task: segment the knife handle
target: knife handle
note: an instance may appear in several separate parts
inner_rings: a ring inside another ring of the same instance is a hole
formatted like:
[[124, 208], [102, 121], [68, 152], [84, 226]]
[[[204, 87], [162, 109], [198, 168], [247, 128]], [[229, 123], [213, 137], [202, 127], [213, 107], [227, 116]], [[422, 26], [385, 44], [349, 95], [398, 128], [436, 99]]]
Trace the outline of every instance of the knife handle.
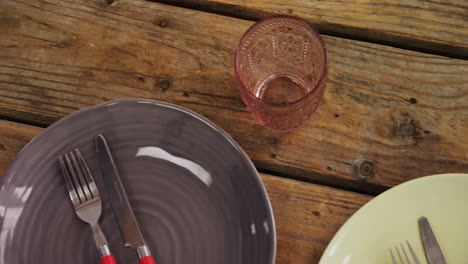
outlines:
[[141, 258], [139, 264], [155, 264], [155, 262], [152, 256], [148, 256]]
[[114, 257], [115, 256], [109, 255], [102, 257], [100, 263], [103, 264], [116, 264], [116, 261]]

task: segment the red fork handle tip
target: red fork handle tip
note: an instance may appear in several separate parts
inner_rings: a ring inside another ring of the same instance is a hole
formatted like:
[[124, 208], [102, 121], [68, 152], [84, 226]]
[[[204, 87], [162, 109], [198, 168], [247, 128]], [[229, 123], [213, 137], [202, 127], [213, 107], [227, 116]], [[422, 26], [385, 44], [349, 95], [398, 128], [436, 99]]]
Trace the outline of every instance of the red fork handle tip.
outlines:
[[100, 263], [103, 264], [116, 264], [116, 261], [114, 257], [115, 256], [109, 255], [102, 257]]
[[141, 258], [139, 264], [155, 264], [155, 262], [152, 256], [148, 256]]

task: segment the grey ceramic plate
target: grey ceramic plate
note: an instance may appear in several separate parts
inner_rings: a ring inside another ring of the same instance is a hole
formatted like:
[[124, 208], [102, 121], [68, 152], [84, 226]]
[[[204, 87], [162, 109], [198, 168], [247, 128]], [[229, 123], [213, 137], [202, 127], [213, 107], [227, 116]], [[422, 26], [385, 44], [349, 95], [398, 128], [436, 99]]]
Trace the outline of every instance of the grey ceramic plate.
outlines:
[[79, 220], [73, 211], [57, 161], [58, 156], [74, 148], [80, 149], [94, 174], [104, 200], [104, 210], [101, 223], [118, 263], [137, 263], [137, 255], [132, 249], [124, 248], [105, 193], [94, 150], [94, 136], [99, 133], [105, 134], [112, 151], [138, 222], [158, 264], [273, 264], [275, 255], [275, 231], [271, 208], [266, 192], [252, 163], [238, 145], [223, 131], [204, 118], [185, 109], [165, 103], [145, 100], [121, 100], [81, 110], [52, 125], [33, 140], [21, 151], [0, 182], [0, 264], [44, 263], [51, 264], [99, 263], [89, 226]]

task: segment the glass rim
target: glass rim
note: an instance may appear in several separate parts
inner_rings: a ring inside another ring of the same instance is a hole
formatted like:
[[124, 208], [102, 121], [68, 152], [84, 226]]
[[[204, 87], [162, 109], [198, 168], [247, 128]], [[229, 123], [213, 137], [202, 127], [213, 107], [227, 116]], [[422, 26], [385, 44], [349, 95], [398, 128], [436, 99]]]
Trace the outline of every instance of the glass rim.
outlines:
[[[305, 20], [299, 17], [288, 15], [275, 15], [261, 19], [252, 25], [242, 36], [239, 41], [235, 51], [234, 64], [235, 73], [235, 77], [237, 81], [248, 94], [251, 97], [258, 103], [260, 103], [275, 107], [288, 106], [298, 103], [304, 100], [318, 90], [318, 87], [322, 86], [327, 77], [328, 73], [328, 69], [329, 61], [327, 51], [324, 40], [319, 32], [315, 27]], [[277, 104], [268, 102], [258, 98], [255, 94], [250, 91], [242, 80], [239, 73], [239, 58], [240, 48], [241, 44], [250, 33], [258, 28], [262, 24], [271, 20], [279, 18], [285, 18], [294, 20], [299, 22], [303, 24], [307, 27], [318, 37], [324, 56], [325, 61], [320, 78], [316, 85], [309, 92], [299, 99], [285, 104]]]

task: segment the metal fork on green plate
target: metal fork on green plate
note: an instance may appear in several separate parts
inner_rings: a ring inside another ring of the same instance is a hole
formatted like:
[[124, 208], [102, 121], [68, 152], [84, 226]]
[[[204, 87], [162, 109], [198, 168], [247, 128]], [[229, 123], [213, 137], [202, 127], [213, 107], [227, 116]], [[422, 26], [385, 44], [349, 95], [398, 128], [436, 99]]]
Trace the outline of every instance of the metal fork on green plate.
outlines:
[[394, 252], [391, 248], [389, 251], [392, 261], [393, 264], [420, 264], [419, 258], [418, 258], [409, 241], [406, 241], [406, 247], [408, 248], [409, 254], [402, 242], [399, 246], [401, 247], [395, 246], [395, 250]]
[[[447, 264], [446, 260], [442, 251], [435, 236], [430, 224], [426, 217], [421, 217], [418, 221], [419, 228], [425, 252], [427, 260], [429, 264]], [[391, 248], [389, 251], [391, 259], [393, 264], [420, 264], [420, 261], [412, 247], [410, 243], [406, 240], [406, 246], [409, 250], [406, 250], [403, 244], [398, 245], [401, 247], [396, 246], [394, 252]]]

